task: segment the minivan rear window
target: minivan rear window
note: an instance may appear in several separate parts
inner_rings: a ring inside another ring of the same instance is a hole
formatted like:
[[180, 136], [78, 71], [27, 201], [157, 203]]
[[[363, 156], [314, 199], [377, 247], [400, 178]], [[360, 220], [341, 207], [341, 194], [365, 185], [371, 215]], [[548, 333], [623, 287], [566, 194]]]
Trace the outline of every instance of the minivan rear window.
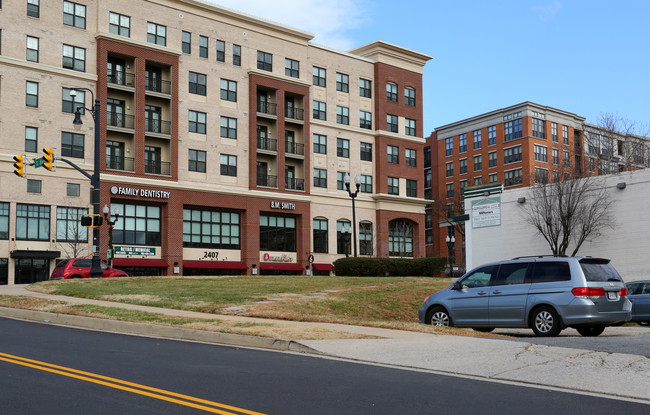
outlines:
[[609, 262], [609, 260], [593, 258], [595, 259], [584, 259], [580, 260], [580, 264], [587, 281], [588, 282], [622, 281], [622, 279], [614, 268]]
[[533, 271], [532, 283], [539, 283], [563, 281], [567, 281], [571, 280], [570, 266], [568, 262], [536, 262], [534, 272]]

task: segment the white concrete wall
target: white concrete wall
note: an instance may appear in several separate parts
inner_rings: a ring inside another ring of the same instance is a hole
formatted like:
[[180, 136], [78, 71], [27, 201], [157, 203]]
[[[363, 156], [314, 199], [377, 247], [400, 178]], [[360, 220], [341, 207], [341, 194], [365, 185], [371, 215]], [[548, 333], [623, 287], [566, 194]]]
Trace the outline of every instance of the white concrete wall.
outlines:
[[[586, 241], [579, 250], [578, 255], [610, 258], [614, 266], [626, 281], [650, 278], [650, 264], [648, 257], [650, 250], [650, 170], [640, 170], [593, 178], [602, 181], [614, 199], [612, 228], [603, 229], [602, 235], [590, 241]], [[524, 221], [523, 210], [524, 205], [517, 203], [518, 198], [526, 197], [526, 204], [534, 202], [529, 188], [505, 190], [501, 197], [501, 226], [471, 229], [471, 218], [467, 223], [467, 233], [466, 257], [468, 270], [486, 262], [528, 255], [551, 254], [550, 247], [541, 235], [529, 224]], [[617, 189], [616, 184], [625, 182], [625, 189]], [[467, 203], [468, 212], [471, 216], [471, 198]]]

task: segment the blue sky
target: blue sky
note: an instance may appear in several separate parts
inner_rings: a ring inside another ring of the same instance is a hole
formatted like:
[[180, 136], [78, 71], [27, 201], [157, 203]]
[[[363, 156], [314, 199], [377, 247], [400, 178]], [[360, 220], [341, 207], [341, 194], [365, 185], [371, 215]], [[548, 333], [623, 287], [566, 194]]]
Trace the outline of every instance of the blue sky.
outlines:
[[650, 45], [650, 0], [603, 1], [599, 0], [473, 0], [459, 1], [419, 0], [411, 1], [379, 0], [216, 0], [211, 2], [314, 33], [313, 42], [345, 51], [379, 39], [433, 56], [424, 68], [424, 133], [427, 137], [436, 127], [528, 100], [585, 116], [588, 122], [597, 123], [602, 113], [612, 113], [643, 124], [649, 123], [650, 73], [648, 62]]

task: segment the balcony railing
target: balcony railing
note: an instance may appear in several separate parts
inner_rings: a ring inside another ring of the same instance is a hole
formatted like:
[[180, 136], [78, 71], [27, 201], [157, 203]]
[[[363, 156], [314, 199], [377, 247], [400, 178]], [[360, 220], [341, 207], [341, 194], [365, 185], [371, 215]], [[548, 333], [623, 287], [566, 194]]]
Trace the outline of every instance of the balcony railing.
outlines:
[[277, 115], [277, 105], [276, 103], [264, 102], [258, 102], [257, 105], [257, 112], [272, 115]]
[[107, 74], [107, 82], [110, 84], [119, 85], [123, 86], [134, 87], [135, 81], [135, 74], [126, 72], [115, 72], [117, 73]]
[[257, 148], [262, 150], [277, 151], [277, 139], [272, 139], [258, 136], [257, 139]]
[[121, 156], [114, 156], [106, 155], [106, 168], [108, 169], [125, 171], [134, 172], [134, 158], [125, 157]]
[[304, 144], [300, 143], [293, 142], [286, 140], [285, 141], [285, 152], [287, 153], [299, 155], [304, 155]]
[[285, 178], [286, 180], [285, 188], [291, 190], [304, 190], [304, 179], [294, 178]]
[[148, 91], [161, 93], [166, 94], [171, 94], [171, 82], [164, 80], [153, 80], [146, 77], [145, 85], [145, 89]]
[[286, 108], [286, 110], [285, 117], [291, 119], [299, 120], [304, 121], [304, 109], [300, 108]]
[[268, 187], [277, 188], [277, 176], [271, 175], [266, 175], [258, 174], [257, 177], [257, 185], [260, 186]]
[[144, 165], [145, 173], [151, 174], [155, 174], [169, 176], [170, 174], [171, 163], [169, 162], [153, 161], [149, 160], [145, 160]]
[[134, 129], [134, 116], [116, 112], [107, 112], [107, 125], [117, 127], [130, 129]]
[[171, 122], [152, 118], [145, 118], [145, 131], [148, 132], [164, 134], [168, 135], [171, 134]]

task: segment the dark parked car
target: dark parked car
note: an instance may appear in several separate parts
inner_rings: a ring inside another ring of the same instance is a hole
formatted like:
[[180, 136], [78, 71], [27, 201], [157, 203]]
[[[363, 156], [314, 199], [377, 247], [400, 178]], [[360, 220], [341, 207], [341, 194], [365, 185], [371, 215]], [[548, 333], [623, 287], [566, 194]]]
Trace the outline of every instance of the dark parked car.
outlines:
[[[59, 262], [53, 271], [50, 280], [77, 278], [90, 278], [91, 263], [91, 259], [83, 258], [73, 258]], [[102, 272], [102, 277], [124, 277], [128, 276], [124, 271], [112, 268], [103, 262], [100, 261]]]
[[644, 280], [642, 281], [635, 281], [626, 283], [628, 290], [628, 298], [632, 303], [632, 321], [637, 322], [641, 325], [650, 325], [650, 280]]

